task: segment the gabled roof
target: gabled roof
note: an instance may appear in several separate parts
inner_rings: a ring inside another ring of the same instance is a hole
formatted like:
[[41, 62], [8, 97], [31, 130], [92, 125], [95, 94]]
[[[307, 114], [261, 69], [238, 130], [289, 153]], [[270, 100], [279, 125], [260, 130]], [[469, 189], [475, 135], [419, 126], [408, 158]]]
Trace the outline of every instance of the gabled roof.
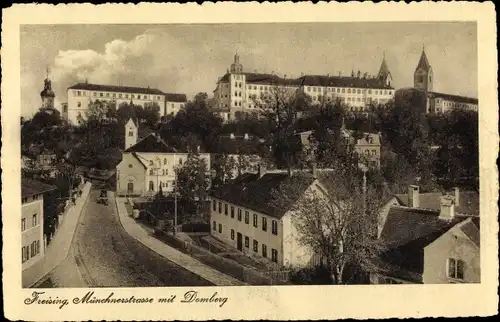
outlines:
[[57, 187], [52, 185], [47, 184], [31, 179], [26, 178], [22, 178], [21, 186], [21, 190], [22, 198], [23, 198], [55, 190], [57, 189]]
[[68, 88], [69, 89], [76, 89], [96, 91], [114, 92], [118, 92], [138, 94], [166, 95], [165, 93], [158, 89], [154, 88], [150, 88], [123, 86], [109, 85], [105, 85], [85, 83], [78, 83]]
[[463, 96], [449, 94], [443, 93], [433, 92], [429, 92], [428, 95], [433, 98], [442, 98], [442, 99], [460, 103], [476, 104], [477, 106], [478, 102], [478, 99], [476, 98], [467, 97]]
[[187, 97], [185, 94], [173, 93], [166, 93], [164, 94], [167, 102], [187, 102]]
[[422, 69], [425, 71], [430, 71], [428, 70], [432, 67], [431, 66], [428, 60], [424, 49], [423, 51], [422, 49], [422, 53], [419, 61], [417, 67], [417, 69]]
[[[279, 210], [275, 202], [275, 196], [272, 192], [279, 189], [283, 183], [289, 182], [290, 178], [286, 172], [282, 173], [267, 173], [260, 177], [259, 174], [249, 173], [242, 174], [231, 182], [212, 192], [211, 196], [218, 199], [262, 213], [269, 215], [278, 219], [282, 218], [292, 205], [280, 205]], [[315, 181], [311, 175], [308, 179], [309, 185], [304, 185], [304, 191]], [[298, 194], [301, 195], [300, 191]]]
[[134, 145], [130, 147], [124, 151], [125, 153], [136, 152], [140, 152], [147, 153], [145, 152], [156, 153], [176, 153], [177, 150], [167, 145], [160, 136], [155, 133], [151, 133], [139, 141]]
[[[479, 216], [479, 193], [472, 191], [461, 191], [459, 194], [459, 206], [455, 206], [455, 212], [458, 213]], [[423, 208], [435, 210], [439, 211], [440, 207], [440, 199], [443, 194], [439, 192], [437, 193], [419, 193], [419, 208]], [[395, 196], [398, 200], [402, 206], [408, 206], [408, 194], [396, 194]]]
[[444, 220], [439, 217], [439, 211], [424, 209], [392, 206], [390, 209], [380, 237], [389, 249], [395, 248], [406, 245], [411, 242], [420, 241], [422, 247], [426, 246], [447, 231], [460, 222], [464, 220], [464, 217], [456, 216], [451, 220]]
[[458, 227], [475, 243], [479, 246], [479, 228], [476, 226], [471, 218], [457, 214], [451, 219], [446, 220], [439, 218], [439, 211], [424, 209], [393, 206], [389, 211], [386, 222], [383, 229], [380, 237], [387, 249], [380, 257], [379, 272], [389, 276], [402, 278], [414, 282], [421, 283], [424, 266], [424, 249], [444, 234], [454, 227]]
[[470, 219], [468, 219], [460, 224], [459, 227], [462, 232], [467, 236], [468, 236], [471, 241], [478, 247], [480, 247], [480, 240], [479, 227]]

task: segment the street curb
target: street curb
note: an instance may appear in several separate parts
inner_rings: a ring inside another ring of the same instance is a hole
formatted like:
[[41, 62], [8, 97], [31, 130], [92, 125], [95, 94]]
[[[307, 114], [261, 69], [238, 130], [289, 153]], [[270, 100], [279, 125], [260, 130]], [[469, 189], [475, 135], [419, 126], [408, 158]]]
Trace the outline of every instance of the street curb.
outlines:
[[[153, 249], [151, 248], [140, 240], [131, 235], [125, 228], [122, 222], [118, 208], [118, 202], [117, 204], [118, 199], [114, 193], [116, 210], [120, 224], [125, 232], [135, 240], [143, 245], [149, 249], [149, 250], [166, 259], [188, 271], [212, 283], [213, 283], [213, 282], [202, 276], [181, 265], [178, 264], [171, 259], [159, 253]], [[229, 286], [248, 286], [250, 285], [246, 283], [228, 275], [221, 272], [207, 265], [202, 263], [203, 265], [208, 267], [215, 271], [219, 272], [220, 274], [227, 275], [229, 278], [234, 279], [241, 283], [241, 285], [226, 285]], [[218, 285], [214, 283], [217, 287], [222, 285]], [[195, 260], [197, 259], [192, 259]]]

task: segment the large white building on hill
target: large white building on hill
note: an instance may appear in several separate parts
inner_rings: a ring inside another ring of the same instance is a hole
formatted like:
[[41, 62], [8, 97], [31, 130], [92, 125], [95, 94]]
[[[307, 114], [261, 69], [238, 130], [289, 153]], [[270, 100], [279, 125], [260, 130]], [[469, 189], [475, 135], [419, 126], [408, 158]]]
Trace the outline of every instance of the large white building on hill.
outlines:
[[87, 111], [91, 103], [98, 100], [108, 102], [115, 102], [117, 109], [121, 103], [131, 103], [143, 106], [155, 103], [159, 105], [160, 109], [160, 116], [174, 115], [187, 103], [187, 98], [185, 94], [179, 94], [167, 93], [155, 88], [150, 88], [108, 85], [91, 84], [87, 83], [79, 83], [72, 86], [67, 89], [68, 102], [63, 107], [62, 114], [70, 121], [74, 124], [77, 124], [80, 118], [85, 119]]
[[385, 104], [394, 97], [395, 90], [392, 86], [392, 77], [384, 55], [377, 77], [370, 77], [364, 72], [363, 76], [359, 70], [356, 74], [352, 72], [350, 76], [310, 75], [305, 75], [298, 78], [292, 78], [280, 77], [272, 74], [245, 72], [242, 65], [238, 54], [236, 54], [233, 62], [225, 75], [218, 80], [214, 93], [214, 109], [226, 120], [233, 120], [251, 114], [257, 113], [259, 105], [255, 101], [278, 88], [291, 93], [301, 92], [310, 96], [313, 104], [319, 104], [323, 99], [332, 100], [339, 99], [348, 106], [350, 111], [365, 111], [370, 104]]

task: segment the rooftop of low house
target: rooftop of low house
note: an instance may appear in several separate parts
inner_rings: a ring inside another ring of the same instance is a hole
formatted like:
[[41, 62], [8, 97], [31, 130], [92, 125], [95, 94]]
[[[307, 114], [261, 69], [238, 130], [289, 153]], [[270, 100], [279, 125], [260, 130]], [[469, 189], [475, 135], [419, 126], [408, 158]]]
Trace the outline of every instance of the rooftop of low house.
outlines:
[[35, 195], [40, 194], [47, 192], [52, 191], [57, 189], [57, 187], [52, 185], [46, 184], [42, 182], [31, 179], [26, 178], [22, 178], [21, 186], [21, 190], [22, 198], [24, 198]]

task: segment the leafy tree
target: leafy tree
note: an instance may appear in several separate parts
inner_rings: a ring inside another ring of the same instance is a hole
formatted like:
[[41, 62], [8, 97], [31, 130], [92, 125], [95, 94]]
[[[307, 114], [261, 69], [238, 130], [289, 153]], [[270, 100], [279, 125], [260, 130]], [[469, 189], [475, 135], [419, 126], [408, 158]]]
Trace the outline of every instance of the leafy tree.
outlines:
[[435, 171], [436, 175], [444, 180], [449, 186], [455, 184], [466, 178], [475, 178], [479, 177], [479, 158], [478, 119], [477, 112], [469, 111], [458, 109], [454, 109], [440, 116], [438, 121], [440, 125], [438, 129], [434, 128], [433, 137], [437, 147], [435, 163]]
[[144, 107], [143, 112], [142, 118], [148, 126], [153, 127], [159, 121], [160, 117], [160, 107], [157, 102], [153, 102], [151, 103], [146, 103]]
[[253, 98], [262, 118], [267, 121], [270, 135], [270, 143], [272, 147], [272, 158], [277, 168], [286, 168], [291, 166], [290, 162], [293, 152], [291, 152], [291, 143], [290, 139], [294, 131], [294, 125], [298, 117], [298, 109], [303, 100], [299, 100], [295, 89], [283, 86], [271, 86], [269, 91], [265, 93], [259, 98]]
[[212, 187], [216, 188], [227, 183], [228, 182], [233, 179], [233, 175], [235, 171], [236, 165], [236, 160], [231, 156], [225, 153], [221, 153], [213, 155], [213, 169], [215, 172], [215, 176], [212, 182]]
[[135, 120], [139, 119], [138, 118], [136, 114], [136, 110], [137, 110], [141, 107], [128, 103], [124, 102], [119, 105], [119, 106], [117, 110], [117, 115], [118, 123], [123, 124], [125, 124], [131, 118]]
[[201, 158], [198, 152], [196, 150], [189, 153], [186, 161], [180, 168], [176, 169], [177, 180], [176, 181], [176, 190], [179, 194], [182, 201], [193, 206], [197, 214], [199, 214], [208, 196], [208, 191], [210, 183], [210, 178], [208, 172], [208, 166], [206, 163], [205, 159]]
[[190, 136], [189, 142], [199, 142], [202, 149], [210, 151], [214, 150], [214, 145], [222, 127], [222, 120], [209, 109], [204, 101], [195, 101], [186, 103], [185, 108], [180, 110], [170, 122], [162, 125], [159, 132], [164, 139], [173, 146], [180, 150], [187, 150], [188, 147], [183, 144], [187, 142], [181, 138]]
[[281, 207], [285, 205], [292, 205], [292, 222], [297, 230], [297, 237], [299, 244], [310, 249], [318, 255], [327, 269], [335, 284], [352, 283], [351, 277], [346, 270], [353, 267], [365, 273], [371, 271], [375, 266], [375, 262], [383, 248], [381, 243], [376, 236], [380, 198], [370, 186], [363, 188], [363, 181], [357, 167], [339, 164], [333, 173], [326, 174], [319, 180], [324, 188], [321, 192], [315, 189], [310, 189], [304, 196], [298, 195], [310, 182], [302, 175], [295, 175], [286, 183], [282, 184], [278, 191], [273, 192], [276, 207]]
[[87, 111], [86, 112], [86, 117], [88, 122], [95, 122], [100, 124], [104, 123], [104, 121], [108, 112], [108, 108], [107, 103], [99, 100], [95, 101], [90, 103]]

